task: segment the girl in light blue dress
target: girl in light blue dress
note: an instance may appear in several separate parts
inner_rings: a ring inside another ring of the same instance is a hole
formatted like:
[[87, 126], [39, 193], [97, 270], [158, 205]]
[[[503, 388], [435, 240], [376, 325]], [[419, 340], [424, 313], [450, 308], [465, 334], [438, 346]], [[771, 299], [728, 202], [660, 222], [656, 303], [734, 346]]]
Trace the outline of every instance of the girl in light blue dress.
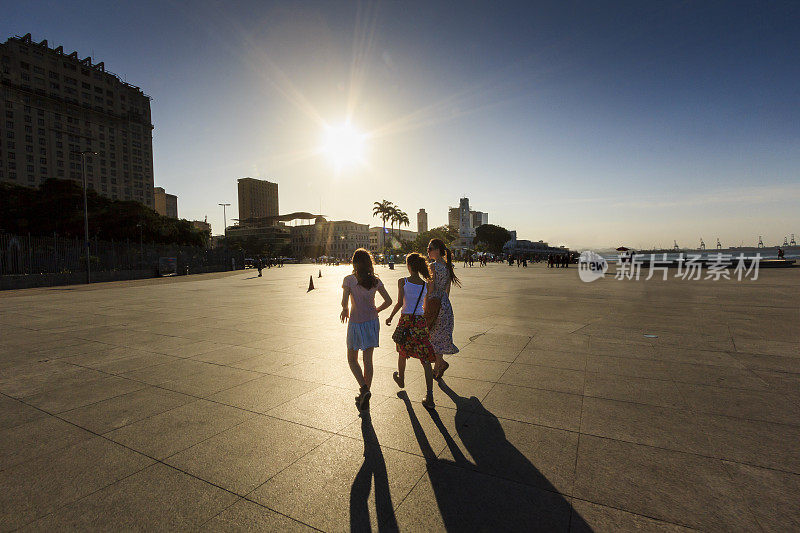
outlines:
[[[360, 410], [369, 409], [370, 390], [373, 374], [372, 356], [374, 348], [379, 346], [379, 324], [378, 313], [392, 305], [392, 299], [379, 278], [375, 275], [372, 255], [366, 249], [360, 248], [354, 252], [352, 260], [353, 274], [346, 276], [343, 281], [342, 310], [340, 316], [342, 322], [348, 322], [347, 337], [347, 355], [350, 368], [360, 387], [360, 392], [356, 399], [356, 404]], [[385, 301], [376, 309], [375, 302], [376, 292], [380, 293]], [[358, 351], [362, 351], [364, 364], [363, 371], [358, 360]]]

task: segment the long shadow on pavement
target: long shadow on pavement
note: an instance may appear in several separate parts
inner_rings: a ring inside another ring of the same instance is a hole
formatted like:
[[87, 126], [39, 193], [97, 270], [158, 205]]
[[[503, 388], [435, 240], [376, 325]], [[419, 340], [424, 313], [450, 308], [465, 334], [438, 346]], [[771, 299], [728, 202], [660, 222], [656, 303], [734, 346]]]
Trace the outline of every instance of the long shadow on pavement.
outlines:
[[361, 427], [364, 444], [364, 461], [351, 486], [350, 499], [350, 513], [351, 531], [371, 531], [371, 526], [368, 505], [372, 479], [374, 479], [376, 512], [379, 531], [398, 531], [394, 510], [390, 494], [386, 464], [368, 411], [363, 411], [361, 415]]
[[[592, 531], [577, 512], [573, 512], [571, 504], [524, 455], [508, 440], [498, 418], [487, 410], [477, 397], [461, 397], [441, 381], [440, 387], [456, 404], [455, 425], [460, 439], [473, 462], [469, 461], [443, 423], [435, 410], [427, 411], [443, 436], [454, 460], [439, 458], [431, 447], [407, 394], [402, 392], [397, 394], [405, 403], [415, 435], [428, 466], [428, 474], [444, 527], [449, 531], [501, 530], [506, 531]], [[403, 505], [415, 505], [412, 499]]]

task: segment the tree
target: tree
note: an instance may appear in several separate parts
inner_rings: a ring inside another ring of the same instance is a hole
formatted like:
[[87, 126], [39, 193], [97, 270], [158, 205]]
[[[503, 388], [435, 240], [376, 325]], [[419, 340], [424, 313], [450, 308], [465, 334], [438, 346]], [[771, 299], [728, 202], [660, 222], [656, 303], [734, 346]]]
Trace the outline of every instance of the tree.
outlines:
[[400, 210], [398, 210], [396, 220], [398, 224], [398, 230], [399, 232], [401, 226], [403, 225], [408, 226], [410, 225], [410, 221], [408, 215], [404, 211]]
[[414, 250], [424, 255], [427, 254], [427, 247], [430, 240], [434, 238], [440, 238], [448, 247], [458, 238], [458, 231], [454, 228], [450, 226], [440, 226], [418, 234], [414, 242]]
[[373, 212], [373, 216], [379, 217], [383, 222], [383, 244], [385, 249], [385, 227], [386, 221], [390, 219], [393, 206], [392, 202], [390, 202], [384, 199], [380, 202], [374, 202]]
[[490, 224], [484, 224], [476, 228], [476, 243], [483, 243], [488, 251], [494, 254], [498, 254], [502, 253], [503, 245], [511, 239], [511, 235], [509, 231], [502, 227]]
[[393, 228], [394, 224], [398, 221], [398, 216], [401, 211], [393, 204], [389, 209], [390, 230], [390, 234], [394, 237]]

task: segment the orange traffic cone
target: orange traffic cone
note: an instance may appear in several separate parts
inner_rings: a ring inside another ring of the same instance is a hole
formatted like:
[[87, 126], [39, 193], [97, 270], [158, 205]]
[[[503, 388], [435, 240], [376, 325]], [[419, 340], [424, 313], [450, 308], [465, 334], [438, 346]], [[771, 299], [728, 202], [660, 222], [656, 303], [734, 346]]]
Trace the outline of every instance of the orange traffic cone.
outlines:
[[309, 286], [307, 292], [314, 290], [313, 277], [314, 276], [310, 276], [309, 281]]

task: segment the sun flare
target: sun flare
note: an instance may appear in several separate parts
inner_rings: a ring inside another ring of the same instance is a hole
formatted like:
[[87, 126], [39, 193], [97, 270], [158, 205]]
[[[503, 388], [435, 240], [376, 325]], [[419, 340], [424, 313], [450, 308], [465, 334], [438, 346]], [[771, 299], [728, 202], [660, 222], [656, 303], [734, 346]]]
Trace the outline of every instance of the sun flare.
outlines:
[[367, 136], [361, 133], [348, 122], [337, 126], [327, 126], [324, 135], [323, 141], [321, 147], [321, 151], [327, 156], [338, 172], [345, 168], [364, 163], [365, 148]]

